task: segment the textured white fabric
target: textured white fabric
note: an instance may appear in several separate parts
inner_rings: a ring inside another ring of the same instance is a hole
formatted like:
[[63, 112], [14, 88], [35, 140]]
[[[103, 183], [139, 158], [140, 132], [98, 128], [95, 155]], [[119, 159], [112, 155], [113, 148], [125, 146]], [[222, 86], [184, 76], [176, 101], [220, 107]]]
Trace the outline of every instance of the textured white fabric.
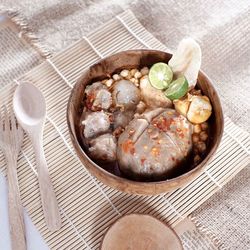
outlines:
[[[250, 1], [239, 0], [215, 1], [210, 0], [206, 1], [196, 0], [176, 1], [172, 0], [166, 1], [162, 0], [154, 1], [138, 0], [134, 1], [130, 0], [115, 1], [111, 0], [98, 1], [62, 0], [46, 0], [42, 2], [38, 0], [24, 0], [18, 2], [14, 0], [2, 0], [1, 3], [8, 7], [16, 8], [27, 17], [36, 34], [46, 42], [48, 47], [53, 51], [59, 51], [77, 40], [126, 8], [130, 8], [144, 26], [168, 47], [173, 51], [181, 39], [187, 36], [192, 36], [200, 43], [203, 55], [202, 68], [213, 81], [219, 93], [226, 114], [238, 125], [250, 132], [250, 103], [249, 97], [250, 67], [249, 61], [250, 57]], [[201, 221], [204, 225], [213, 229], [227, 249], [249, 249], [250, 240], [249, 209], [250, 200], [249, 191], [249, 166], [229, 184], [219, 192], [196, 212], [197, 219]]]

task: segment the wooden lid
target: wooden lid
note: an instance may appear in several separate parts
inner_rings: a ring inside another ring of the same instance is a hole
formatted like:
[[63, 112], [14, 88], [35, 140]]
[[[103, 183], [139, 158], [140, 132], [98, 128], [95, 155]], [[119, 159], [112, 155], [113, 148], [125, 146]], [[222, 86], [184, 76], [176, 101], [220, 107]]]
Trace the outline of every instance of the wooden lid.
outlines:
[[141, 250], [151, 249], [158, 250], [167, 250], [169, 249], [182, 250], [183, 248], [180, 240], [176, 233], [169, 227], [165, 224], [151, 216], [147, 215], [137, 214], [131, 214], [123, 217], [117, 220], [109, 229], [106, 233], [103, 239], [101, 246], [101, 250]]

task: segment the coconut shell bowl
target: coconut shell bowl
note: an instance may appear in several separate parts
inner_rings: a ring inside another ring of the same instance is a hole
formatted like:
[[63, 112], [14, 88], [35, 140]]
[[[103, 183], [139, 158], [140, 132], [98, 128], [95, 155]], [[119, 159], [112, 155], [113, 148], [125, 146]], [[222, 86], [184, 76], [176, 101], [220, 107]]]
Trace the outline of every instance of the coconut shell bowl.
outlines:
[[222, 137], [224, 124], [222, 108], [218, 95], [210, 79], [200, 70], [196, 87], [202, 91], [202, 94], [207, 96], [210, 100], [212, 107], [212, 114], [208, 120], [209, 126], [209, 140], [207, 146], [207, 150], [205, 155], [200, 163], [194, 167], [183, 167], [181, 172], [170, 178], [166, 178], [161, 180], [135, 180], [127, 177], [111, 166], [94, 161], [89, 155], [82, 138], [81, 122], [84, 104], [84, 93], [86, 86], [95, 82], [100, 81], [115, 73], [119, 72], [124, 69], [142, 68], [146, 66], [150, 68], [154, 64], [158, 62], [163, 62], [168, 63], [172, 55], [163, 51], [151, 50], [144, 50], [140, 49], [120, 52], [105, 58], [93, 65], [84, 72], [73, 88], [68, 102], [67, 113], [67, 119], [69, 131], [74, 148], [79, 159], [90, 173], [103, 183], [113, 188], [127, 193], [147, 195], [156, 195], [162, 193], [169, 192], [186, 185], [202, 173], [205, 169], [209, 161], [214, 155]]

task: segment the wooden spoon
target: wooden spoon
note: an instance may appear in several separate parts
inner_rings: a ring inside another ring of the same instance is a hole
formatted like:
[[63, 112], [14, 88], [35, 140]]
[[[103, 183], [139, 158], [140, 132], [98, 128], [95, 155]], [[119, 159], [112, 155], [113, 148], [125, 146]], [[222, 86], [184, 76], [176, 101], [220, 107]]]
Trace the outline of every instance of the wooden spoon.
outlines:
[[44, 152], [43, 147], [43, 131], [46, 115], [46, 105], [44, 97], [40, 90], [36, 88], [33, 84], [27, 83], [21, 83], [16, 89], [13, 100], [13, 106], [16, 117], [19, 123], [28, 135], [33, 145], [35, 153], [38, 176], [41, 198], [42, 205], [46, 223], [49, 229], [52, 231], [58, 230], [61, 226], [61, 219], [58, 207], [58, 205], [49, 174]]

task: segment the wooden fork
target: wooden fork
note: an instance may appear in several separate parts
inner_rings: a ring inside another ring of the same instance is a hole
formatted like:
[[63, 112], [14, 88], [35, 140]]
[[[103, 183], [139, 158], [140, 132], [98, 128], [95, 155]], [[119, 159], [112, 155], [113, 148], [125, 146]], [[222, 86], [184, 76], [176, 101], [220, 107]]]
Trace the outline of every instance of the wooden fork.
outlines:
[[25, 230], [23, 216], [23, 210], [20, 197], [18, 185], [17, 170], [17, 161], [18, 155], [20, 151], [23, 140], [23, 131], [21, 127], [19, 127], [14, 116], [13, 112], [9, 113], [6, 107], [4, 109], [3, 116], [1, 113], [0, 120], [0, 147], [4, 153], [7, 164], [8, 193], [8, 204], [10, 232], [12, 249], [15, 250], [26, 250], [26, 245]]

